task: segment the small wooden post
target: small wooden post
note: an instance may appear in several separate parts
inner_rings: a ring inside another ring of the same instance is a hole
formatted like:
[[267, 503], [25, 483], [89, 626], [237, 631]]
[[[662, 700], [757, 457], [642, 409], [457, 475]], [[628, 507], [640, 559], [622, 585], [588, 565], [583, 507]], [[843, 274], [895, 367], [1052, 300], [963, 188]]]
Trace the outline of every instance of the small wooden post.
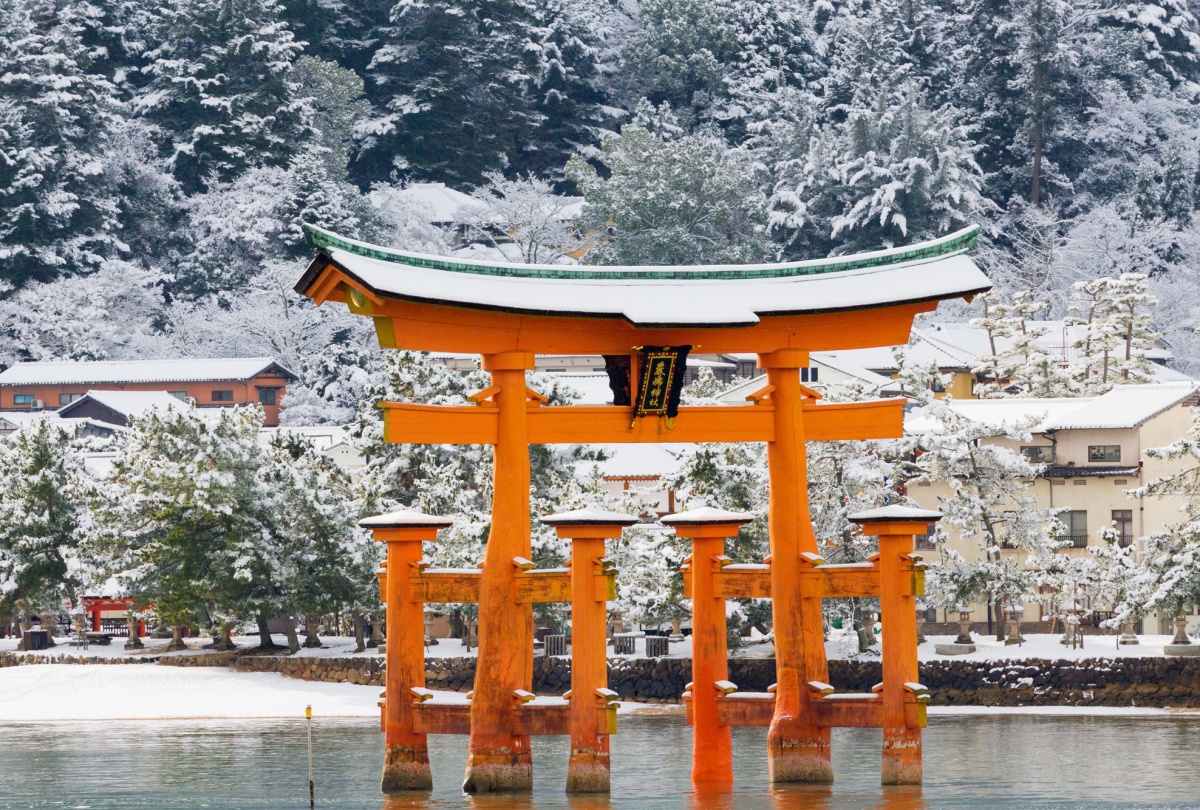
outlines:
[[592, 507], [544, 517], [542, 523], [556, 527], [558, 536], [572, 541], [571, 569], [572, 625], [570, 713], [571, 744], [567, 775], [567, 791], [574, 793], [606, 793], [610, 791], [609, 735], [614, 731], [608, 724], [609, 701], [607, 695], [606, 601], [615, 598], [615, 571], [605, 557], [604, 540], [619, 538], [623, 527], [637, 523], [639, 518]]
[[387, 543], [387, 574], [379, 579], [386, 588], [387, 620], [385, 714], [385, 760], [381, 787], [384, 792], [432, 789], [426, 734], [413, 732], [412, 687], [425, 687], [423, 603], [417, 600], [410, 586], [410, 575], [423, 557], [423, 542], [435, 540], [438, 529], [450, 526], [453, 520], [412, 511], [400, 511], [365, 519], [358, 524], [373, 531], [376, 540]]
[[[883, 751], [881, 781], [884, 785], [920, 784], [922, 780], [922, 746], [923, 706], [915, 705], [926, 696], [919, 682], [915, 603], [920, 590], [919, 571], [913, 569], [914, 536], [925, 533], [928, 524], [943, 517], [937, 512], [900, 506], [889, 506], [851, 515], [849, 519], [859, 525], [864, 534], [878, 535], [882, 647]], [[912, 577], [912, 582], [905, 588], [905, 576]]]
[[736, 537], [739, 527], [753, 520], [753, 515], [706, 507], [663, 517], [660, 522], [675, 528], [678, 536], [692, 541], [691, 575], [693, 656], [692, 667], [693, 751], [692, 782], [708, 784], [733, 784], [731, 726], [718, 724], [717, 701], [721, 692], [718, 683], [728, 680], [725, 598], [715, 596], [714, 573], [721, 569], [725, 538]]

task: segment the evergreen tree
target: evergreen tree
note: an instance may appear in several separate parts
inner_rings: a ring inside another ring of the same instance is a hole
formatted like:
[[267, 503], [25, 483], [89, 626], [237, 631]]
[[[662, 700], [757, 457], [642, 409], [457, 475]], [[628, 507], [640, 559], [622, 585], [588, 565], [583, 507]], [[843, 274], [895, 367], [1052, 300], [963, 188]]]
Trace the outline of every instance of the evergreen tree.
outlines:
[[81, 27], [74, 15], [62, 13], [51, 0], [21, 0], [0, 5], [0, 39], [6, 43], [0, 55], [0, 257], [3, 261], [0, 278], [19, 285], [31, 280], [49, 280], [61, 274], [74, 275], [94, 270], [106, 257], [119, 255], [122, 246], [115, 233], [120, 226], [120, 202], [104, 177], [104, 153], [117, 111], [115, 86], [101, 73], [93, 72], [92, 55], [81, 41]]
[[161, 148], [172, 172], [187, 193], [194, 193], [219, 182], [231, 182], [252, 167], [285, 166], [309, 131], [291, 69], [302, 47], [289, 31], [277, 0], [168, 0], [157, 10], [154, 27], [156, 47], [146, 53], [148, 84], [137, 96], [136, 107], [150, 120], [159, 126], [167, 136]]
[[0, 442], [0, 464], [6, 472], [0, 479], [0, 615], [11, 616], [14, 610], [58, 612], [66, 602], [77, 606], [85, 586], [95, 584], [92, 571], [82, 563], [95, 528], [92, 507], [96, 488], [84, 466], [83, 451], [75, 432], [55, 424], [47, 417], [30, 422]]
[[602, 178], [594, 167], [576, 156], [567, 166], [567, 177], [580, 187], [586, 201], [580, 224], [585, 233], [602, 233], [608, 228], [609, 236], [585, 256], [590, 264], [664, 264], [742, 263], [760, 261], [765, 251], [764, 200], [753, 186], [749, 173], [725, 151], [723, 139], [708, 131], [668, 141], [634, 125], [624, 127], [621, 134], [606, 136], [598, 160], [609, 174]]
[[367, 69], [375, 114], [357, 124], [356, 131], [362, 150], [353, 170], [361, 184], [386, 180], [393, 172], [408, 179], [441, 181], [456, 186], [478, 185], [484, 172], [502, 169], [527, 146], [543, 118], [531, 93], [543, 51], [537, 42], [535, 4], [529, 0], [448, 0], [436, 3], [399, 0], [391, 10], [391, 26]]

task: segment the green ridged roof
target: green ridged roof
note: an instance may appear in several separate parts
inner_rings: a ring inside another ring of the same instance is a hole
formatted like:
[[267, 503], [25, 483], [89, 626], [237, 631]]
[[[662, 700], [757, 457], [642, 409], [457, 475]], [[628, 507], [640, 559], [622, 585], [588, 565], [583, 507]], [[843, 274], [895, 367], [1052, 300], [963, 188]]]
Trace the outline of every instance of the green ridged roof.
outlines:
[[888, 266], [917, 261], [926, 261], [962, 253], [974, 246], [979, 233], [979, 226], [972, 226], [938, 239], [906, 248], [828, 259], [764, 265], [747, 265], [744, 270], [734, 266], [695, 266], [689, 269], [646, 267], [622, 267], [618, 268], [533, 265], [481, 262], [465, 262], [374, 246], [344, 238], [318, 227], [305, 224], [303, 228], [307, 242], [319, 250], [339, 249], [364, 257], [412, 267], [458, 273], [503, 277], [566, 280], [697, 280], [714, 279], [737, 280], [780, 278], [817, 275]]

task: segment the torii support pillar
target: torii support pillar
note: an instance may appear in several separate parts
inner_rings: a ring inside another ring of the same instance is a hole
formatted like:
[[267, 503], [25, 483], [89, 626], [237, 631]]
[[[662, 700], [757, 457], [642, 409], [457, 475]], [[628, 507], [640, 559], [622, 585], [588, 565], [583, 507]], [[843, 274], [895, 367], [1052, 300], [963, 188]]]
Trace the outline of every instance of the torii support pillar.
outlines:
[[567, 773], [567, 793], [610, 793], [609, 727], [600, 723], [608, 717], [606, 613], [607, 601], [616, 597], [613, 570], [605, 555], [605, 540], [620, 538], [623, 528], [638, 522], [638, 517], [591, 508], [542, 517], [542, 522], [555, 527], [559, 537], [571, 540], [571, 627], [570, 754]]
[[799, 369], [810, 364], [807, 351], [783, 350], [758, 356], [758, 365], [767, 371], [767, 399], [774, 407], [774, 439], [768, 442], [769, 494], [768, 523], [771, 558], [771, 588], [776, 661], [775, 712], [767, 735], [769, 779], [774, 783], [832, 783], [830, 729], [817, 724], [805, 686], [808, 682], [829, 680], [824, 643], [821, 598], [802, 596], [800, 585], [801, 553], [818, 553], [809, 511], [803, 404], [807, 395], [810, 405], [816, 400], [800, 383]]
[[903, 576], [916, 577], [920, 574], [909, 565], [914, 548], [914, 535], [926, 533], [929, 524], [943, 517], [938, 512], [899, 506], [890, 506], [850, 515], [849, 519], [858, 524], [863, 534], [878, 535], [882, 652], [883, 749], [881, 779], [882, 785], [917, 785], [922, 783], [922, 752], [921, 729], [923, 723], [925, 691], [918, 682], [916, 595], [921, 589], [913, 583], [904, 588]]
[[515, 733], [517, 704], [513, 694], [532, 688], [533, 662], [533, 605], [517, 603], [514, 558], [532, 557], [529, 508], [530, 474], [526, 371], [534, 367], [534, 354], [525, 352], [507, 352], [483, 356], [483, 368], [491, 373], [493, 404], [479, 406], [497, 408], [497, 432], [493, 450], [494, 476], [492, 518], [479, 592], [477, 677], [471, 703], [468, 757], [463, 787], [466, 793], [532, 791], [533, 774], [529, 735]]
[[386, 681], [384, 710], [385, 758], [381, 787], [384, 792], [394, 792], [433, 789], [426, 734], [413, 731], [412, 687], [425, 687], [424, 638], [424, 604], [411, 588], [410, 575], [423, 557], [423, 541], [435, 541], [437, 530], [451, 525], [452, 520], [411, 511], [401, 511], [364, 519], [359, 525], [372, 530], [376, 540], [387, 544], [387, 574], [379, 577], [385, 588], [387, 645], [385, 649]]
[[717, 699], [729, 690], [726, 627], [726, 599], [716, 595], [714, 575], [728, 561], [724, 554], [724, 539], [737, 536], [739, 527], [753, 520], [753, 515], [705, 507], [663, 517], [661, 522], [674, 528], [680, 538], [692, 540], [692, 553], [689, 564], [692, 600], [692, 681], [690, 698], [693, 711], [693, 750], [692, 783], [715, 786], [733, 784], [731, 727], [719, 723]]

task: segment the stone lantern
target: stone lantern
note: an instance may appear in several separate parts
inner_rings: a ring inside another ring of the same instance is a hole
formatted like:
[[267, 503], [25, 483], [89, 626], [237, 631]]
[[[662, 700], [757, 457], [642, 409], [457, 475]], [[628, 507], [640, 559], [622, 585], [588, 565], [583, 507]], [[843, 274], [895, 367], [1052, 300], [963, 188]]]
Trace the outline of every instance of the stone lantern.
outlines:
[[1187, 634], [1187, 617], [1181, 613], [1174, 620], [1176, 632], [1172, 642], [1164, 646], [1164, 654], [1170, 656], [1182, 656], [1195, 657], [1200, 656], [1200, 645], [1196, 645], [1191, 642]]
[[424, 616], [425, 644], [426, 647], [438, 645], [438, 641], [432, 635], [434, 626], [438, 615], [431, 611], [425, 611]]
[[940, 655], [958, 655], [974, 653], [977, 649], [970, 634], [970, 619], [972, 611], [969, 606], [963, 604], [958, 607], [960, 633], [952, 644], [935, 644], [935, 652]]
[[141, 649], [145, 647], [139, 636], [139, 620], [132, 604], [130, 604], [127, 614], [128, 638], [124, 646], [125, 649]]
[[1021, 635], [1020, 626], [1020, 621], [1023, 615], [1024, 610], [1022, 605], [1015, 604], [1006, 608], [1005, 611], [1010, 626], [1010, 630], [1005, 641], [1006, 646], [1023, 644], [1024, 639]]

